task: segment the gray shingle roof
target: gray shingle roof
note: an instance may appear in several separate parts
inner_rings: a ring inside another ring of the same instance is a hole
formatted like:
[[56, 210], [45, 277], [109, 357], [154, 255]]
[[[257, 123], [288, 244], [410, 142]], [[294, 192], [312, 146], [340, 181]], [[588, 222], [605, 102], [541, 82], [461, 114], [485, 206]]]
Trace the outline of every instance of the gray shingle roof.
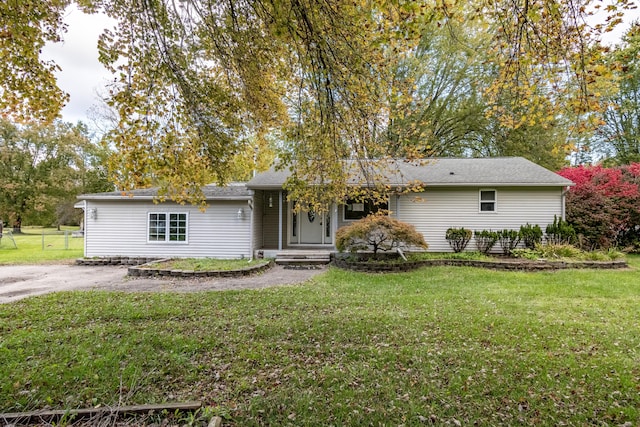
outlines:
[[[424, 160], [420, 163], [400, 161], [386, 161], [382, 167], [375, 167], [378, 171], [378, 175], [383, 177], [387, 184], [394, 186], [402, 186], [408, 183], [418, 181], [430, 186], [567, 186], [574, 185], [571, 181], [522, 157], [502, 157], [500, 158], [445, 158]], [[269, 189], [280, 188], [290, 175], [289, 170], [277, 171], [273, 169], [259, 174], [247, 183], [248, 187], [254, 189]], [[357, 173], [352, 181], [354, 185], [363, 182], [361, 173]], [[350, 165], [356, 172], [359, 168], [353, 161]]]
[[[206, 200], [247, 200], [251, 198], [250, 191], [244, 183], [232, 183], [226, 186], [219, 186], [212, 184], [208, 185], [203, 188], [203, 192]], [[146, 189], [142, 189], [125, 192], [116, 191], [112, 192], [85, 194], [78, 196], [78, 199], [85, 200], [152, 200], [157, 196], [158, 188], [150, 188]]]
[[[526, 159], [519, 157], [504, 157], [500, 158], [451, 158], [429, 159], [421, 163], [400, 161], [387, 161], [382, 168], [376, 168], [378, 175], [383, 177], [387, 184], [394, 186], [401, 186], [418, 181], [430, 186], [566, 186], [574, 185], [571, 181]], [[268, 171], [258, 174], [247, 183], [232, 183], [223, 187], [211, 184], [204, 187], [203, 190], [206, 200], [247, 200], [251, 198], [250, 189], [280, 189], [291, 174], [288, 169], [277, 171], [273, 168]], [[123, 192], [110, 192], [79, 195], [79, 200], [151, 200], [157, 196], [157, 187]], [[355, 173], [351, 183], [355, 185], [363, 183], [362, 173]], [[355, 162], [349, 162], [350, 167], [357, 172], [359, 167]]]

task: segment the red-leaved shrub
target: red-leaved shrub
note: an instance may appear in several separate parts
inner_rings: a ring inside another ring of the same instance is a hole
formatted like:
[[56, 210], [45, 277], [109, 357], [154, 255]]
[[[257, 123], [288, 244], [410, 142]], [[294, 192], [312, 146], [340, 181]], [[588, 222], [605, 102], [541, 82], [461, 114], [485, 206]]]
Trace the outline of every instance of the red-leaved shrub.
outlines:
[[572, 187], [567, 194], [566, 203], [566, 219], [573, 226], [585, 246], [606, 248], [614, 246], [632, 248], [636, 250], [640, 249], [640, 162], [626, 166], [607, 168], [600, 166], [588, 166], [570, 167], [562, 169], [559, 174], [573, 181], [576, 185]]

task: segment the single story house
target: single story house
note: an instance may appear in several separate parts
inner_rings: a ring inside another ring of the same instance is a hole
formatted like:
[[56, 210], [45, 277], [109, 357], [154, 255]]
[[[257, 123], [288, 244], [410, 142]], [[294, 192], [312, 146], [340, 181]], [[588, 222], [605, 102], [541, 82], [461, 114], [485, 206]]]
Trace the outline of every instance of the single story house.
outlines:
[[[257, 175], [247, 183], [236, 183], [223, 187], [208, 185], [203, 189], [209, 207], [203, 213], [197, 207], [170, 202], [154, 203], [155, 189], [136, 190], [124, 195], [118, 192], [79, 195], [85, 215], [85, 257], [112, 256], [249, 258], [260, 254], [273, 257], [280, 250], [313, 249], [335, 250], [335, 230], [369, 214], [374, 207], [365, 201], [348, 200], [330, 207], [327, 213], [295, 212], [283, 186], [289, 175], [289, 170], [271, 170]], [[525, 223], [540, 225], [543, 229], [557, 217], [564, 218], [565, 191], [573, 182], [521, 157], [500, 158], [453, 158], [431, 159], [423, 163], [396, 162], [386, 175], [389, 187], [394, 189], [385, 206], [393, 217], [414, 225], [424, 236], [430, 251], [451, 251], [444, 233], [450, 227], [464, 227], [472, 230], [493, 229], [517, 229]], [[424, 182], [424, 191], [417, 193], [403, 191], [409, 183]], [[468, 249], [476, 249], [472, 239]]]

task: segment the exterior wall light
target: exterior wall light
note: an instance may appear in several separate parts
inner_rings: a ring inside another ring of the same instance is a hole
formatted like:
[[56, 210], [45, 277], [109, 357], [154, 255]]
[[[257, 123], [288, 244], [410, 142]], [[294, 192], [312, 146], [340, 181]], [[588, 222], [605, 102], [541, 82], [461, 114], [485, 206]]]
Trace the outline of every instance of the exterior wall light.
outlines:
[[98, 216], [97, 212], [97, 208], [90, 208], [89, 211], [89, 218], [92, 219], [96, 220]]
[[240, 208], [237, 213], [237, 218], [241, 220], [244, 219], [244, 209], [242, 208]]

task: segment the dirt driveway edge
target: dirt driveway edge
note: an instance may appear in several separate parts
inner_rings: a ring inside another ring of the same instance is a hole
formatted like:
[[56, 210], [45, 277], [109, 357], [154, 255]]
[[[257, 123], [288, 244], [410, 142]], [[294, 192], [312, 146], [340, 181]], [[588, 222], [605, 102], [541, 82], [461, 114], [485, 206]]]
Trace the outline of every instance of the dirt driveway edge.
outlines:
[[277, 265], [259, 274], [234, 278], [213, 278], [191, 279], [170, 277], [136, 278], [127, 276], [127, 266], [87, 266], [64, 264], [48, 264], [46, 265], [20, 265], [0, 266], [0, 303], [8, 303], [32, 296], [61, 291], [74, 290], [104, 290], [134, 292], [192, 292], [212, 290], [227, 290], [254, 289], [302, 283], [325, 271], [326, 267], [309, 269], [303, 268], [289, 269]]

